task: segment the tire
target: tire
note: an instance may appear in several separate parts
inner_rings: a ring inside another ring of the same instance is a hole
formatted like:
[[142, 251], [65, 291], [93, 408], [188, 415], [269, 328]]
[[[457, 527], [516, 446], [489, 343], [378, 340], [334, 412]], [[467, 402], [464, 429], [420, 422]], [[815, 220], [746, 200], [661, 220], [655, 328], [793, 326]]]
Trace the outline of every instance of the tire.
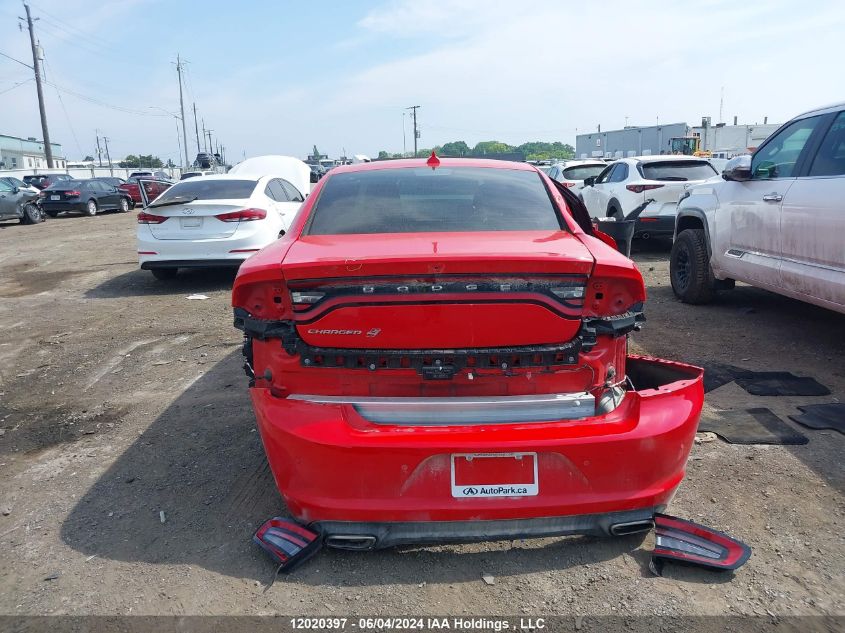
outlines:
[[93, 198], [87, 202], [86, 211], [87, 215], [92, 217], [96, 215], [98, 210], [98, 206], [95, 200]]
[[152, 274], [156, 279], [161, 281], [172, 280], [176, 278], [178, 274], [178, 268], [154, 268], [150, 270]]
[[710, 302], [716, 295], [716, 283], [710, 266], [706, 239], [704, 229], [686, 229], [681, 232], [674, 241], [670, 256], [670, 278], [673, 291], [677, 298], [685, 303], [694, 304], [704, 304]]
[[608, 208], [606, 215], [608, 217], [615, 217], [620, 220], [623, 218], [621, 211], [617, 208], [615, 204], [612, 203]]
[[48, 210], [44, 212], [51, 218], [56, 218], [59, 214], [59, 212], [54, 210]]
[[118, 209], [120, 212], [125, 213], [129, 212], [130, 208], [130, 206], [126, 198], [121, 197]]
[[41, 210], [34, 203], [27, 203], [23, 208], [23, 213], [20, 222], [23, 224], [36, 224], [44, 221], [44, 216]]

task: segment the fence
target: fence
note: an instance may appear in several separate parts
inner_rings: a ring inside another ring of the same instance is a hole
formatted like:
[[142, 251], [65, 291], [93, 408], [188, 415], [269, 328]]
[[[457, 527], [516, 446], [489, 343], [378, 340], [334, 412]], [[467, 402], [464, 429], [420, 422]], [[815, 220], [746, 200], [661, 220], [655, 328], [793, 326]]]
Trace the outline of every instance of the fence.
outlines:
[[0, 177], [5, 176], [11, 176], [21, 179], [26, 175], [36, 174], [65, 173], [75, 178], [83, 179], [88, 178], [114, 176], [126, 179], [130, 173], [141, 171], [162, 171], [166, 173], [174, 180], [178, 180], [181, 175], [181, 168], [176, 167], [172, 168], [125, 168], [115, 167], [111, 169], [107, 167], [92, 167], [81, 168], [53, 169], [40, 168], [24, 169], [0, 170]]

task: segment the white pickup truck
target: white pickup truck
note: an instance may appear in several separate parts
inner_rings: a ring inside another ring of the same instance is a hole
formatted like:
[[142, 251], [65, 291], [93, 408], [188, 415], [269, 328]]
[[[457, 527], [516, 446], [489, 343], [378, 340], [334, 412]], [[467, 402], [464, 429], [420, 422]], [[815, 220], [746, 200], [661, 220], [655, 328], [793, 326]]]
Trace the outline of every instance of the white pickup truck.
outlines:
[[696, 304], [709, 302], [719, 289], [731, 288], [738, 281], [840, 312], [845, 313], [845, 102], [805, 113], [782, 126], [763, 143], [752, 156], [740, 156], [730, 160], [721, 176], [690, 188], [679, 203], [670, 262], [670, 274], [673, 291], [684, 302]]

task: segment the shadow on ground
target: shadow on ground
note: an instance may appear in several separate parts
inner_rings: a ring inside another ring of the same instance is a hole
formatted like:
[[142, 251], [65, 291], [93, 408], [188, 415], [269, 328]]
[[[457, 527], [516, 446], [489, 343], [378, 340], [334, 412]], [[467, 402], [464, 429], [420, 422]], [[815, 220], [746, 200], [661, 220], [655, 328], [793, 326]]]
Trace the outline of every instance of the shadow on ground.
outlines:
[[[127, 449], [78, 502], [60, 528], [63, 541], [83, 555], [128, 562], [193, 565], [233, 577], [267, 581], [274, 567], [250, 540], [255, 529], [267, 518], [285, 513], [284, 504], [275, 488], [254, 423], [239, 352], [233, 352], [182, 393]], [[613, 558], [636, 549], [643, 540], [642, 535], [615, 539], [569, 538], [462, 547], [410, 548], [361, 553], [326, 550], [294, 576], [296, 581], [316, 585], [348, 586], [477, 580], [480, 569], [494, 569], [499, 576], [563, 569]], [[165, 523], [160, 521], [160, 512], [165, 512]]]
[[171, 295], [199, 293], [231, 289], [237, 272], [237, 268], [222, 268], [218, 269], [181, 269], [176, 279], [163, 281], [155, 279], [150, 271], [138, 269], [111, 277], [99, 285], [86, 291], [85, 297], [95, 299], [153, 295]]

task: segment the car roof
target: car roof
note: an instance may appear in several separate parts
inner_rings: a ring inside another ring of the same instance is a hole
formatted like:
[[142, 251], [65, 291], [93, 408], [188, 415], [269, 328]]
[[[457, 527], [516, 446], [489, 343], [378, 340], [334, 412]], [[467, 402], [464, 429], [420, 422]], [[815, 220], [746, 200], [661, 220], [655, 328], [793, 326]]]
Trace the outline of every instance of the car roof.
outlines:
[[616, 162], [622, 161], [641, 162], [645, 163], [658, 161], [662, 162], [681, 161], [687, 161], [708, 162], [707, 158], [694, 156], [671, 154], [665, 154], [663, 155], [652, 155], [621, 158]]
[[790, 120], [800, 119], [811, 115], [820, 114], [832, 111], [836, 111], [845, 109], [845, 102], [839, 102], [816, 108], [802, 113], [794, 117]]
[[[468, 167], [517, 170], [522, 171], [536, 171], [536, 166], [527, 163], [489, 159], [471, 158], [438, 158], [441, 167]], [[331, 174], [406, 168], [417, 168], [427, 166], [427, 158], [387, 160], [337, 166], [331, 170]]]
[[[208, 174], [203, 177], [203, 181], [214, 180], [245, 180], [257, 182], [262, 178], [271, 177], [273, 175], [258, 176], [246, 174], [242, 175], [236, 174]], [[196, 173], [202, 173], [201, 171]]]

